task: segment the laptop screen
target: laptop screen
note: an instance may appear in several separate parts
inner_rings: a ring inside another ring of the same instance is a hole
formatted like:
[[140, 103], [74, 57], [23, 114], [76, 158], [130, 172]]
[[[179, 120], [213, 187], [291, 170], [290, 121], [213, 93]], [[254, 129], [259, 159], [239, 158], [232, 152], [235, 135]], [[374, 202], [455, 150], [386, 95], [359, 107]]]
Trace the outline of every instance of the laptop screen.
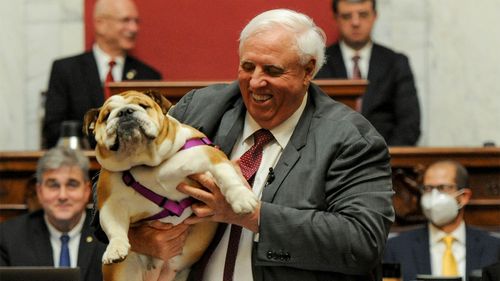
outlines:
[[66, 268], [44, 267], [0, 267], [0, 280], [3, 281], [80, 281], [80, 268]]

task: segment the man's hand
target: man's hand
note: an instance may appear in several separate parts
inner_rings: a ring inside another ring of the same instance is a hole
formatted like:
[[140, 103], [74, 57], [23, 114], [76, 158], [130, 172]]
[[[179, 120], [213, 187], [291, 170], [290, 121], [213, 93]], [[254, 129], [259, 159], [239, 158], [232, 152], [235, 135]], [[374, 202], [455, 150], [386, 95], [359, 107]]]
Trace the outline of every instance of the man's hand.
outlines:
[[153, 221], [152, 223], [130, 228], [128, 235], [132, 250], [139, 253], [149, 255], [166, 261], [175, 256], [181, 254], [188, 233], [189, 225], [183, 223], [176, 226], [169, 224], [162, 223], [158, 221]]
[[[177, 190], [190, 196], [200, 201], [192, 205], [192, 208], [195, 215], [187, 219], [184, 223], [189, 224], [194, 224], [206, 221], [213, 221], [239, 225], [248, 229], [256, 233], [258, 232], [258, 220], [260, 213], [260, 201], [253, 213], [245, 214], [236, 214], [232, 209], [225, 199], [219, 188], [215, 183], [214, 179], [210, 175], [205, 173], [206, 174], [196, 174], [189, 177], [197, 182], [206, 189], [204, 189], [184, 183], [182, 183], [177, 186]], [[239, 165], [234, 161], [234, 166], [239, 171]], [[244, 179], [240, 172], [239, 172], [240, 176]]]

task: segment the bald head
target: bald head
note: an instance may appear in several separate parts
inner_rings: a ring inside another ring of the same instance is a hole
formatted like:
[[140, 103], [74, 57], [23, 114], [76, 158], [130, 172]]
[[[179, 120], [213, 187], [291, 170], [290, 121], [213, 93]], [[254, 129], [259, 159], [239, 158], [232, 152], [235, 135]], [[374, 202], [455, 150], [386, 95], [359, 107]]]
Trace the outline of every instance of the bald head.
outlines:
[[94, 10], [94, 17], [95, 39], [98, 46], [106, 53], [112, 57], [119, 56], [124, 56], [126, 52], [135, 47], [136, 38], [139, 28], [139, 14], [135, 2], [132, 0], [98, 0], [95, 5]]
[[424, 183], [428, 179], [433, 178], [437, 178], [442, 180], [448, 178], [453, 181], [453, 183], [457, 185], [457, 189], [462, 189], [468, 187], [468, 175], [467, 171], [464, 166], [459, 163], [455, 161], [449, 160], [442, 160], [444, 161], [439, 161], [432, 164], [428, 167], [425, 173], [424, 178]]

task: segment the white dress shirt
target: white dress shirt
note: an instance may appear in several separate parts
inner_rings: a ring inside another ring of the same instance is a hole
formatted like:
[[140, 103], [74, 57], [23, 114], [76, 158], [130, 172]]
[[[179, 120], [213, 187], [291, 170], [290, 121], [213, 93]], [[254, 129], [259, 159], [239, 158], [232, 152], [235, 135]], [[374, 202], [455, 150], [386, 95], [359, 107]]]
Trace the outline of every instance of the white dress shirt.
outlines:
[[[70, 238], [68, 244], [70, 255], [70, 261], [71, 267], [77, 267], [78, 252], [80, 243], [81, 233], [86, 216], [86, 213], [84, 212], [80, 220], [74, 228], [67, 233]], [[58, 230], [53, 226], [49, 222], [47, 217], [45, 214], [44, 219], [49, 231], [51, 246], [52, 244], [54, 266], [59, 268], [59, 263], [61, 247], [61, 242], [60, 238], [63, 233]]]
[[353, 58], [356, 54], [360, 57], [358, 61], [358, 65], [360, 70], [361, 76], [363, 79], [367, 79], [368, 75], [369, 67], [369, 63], [371, 55], [373, 44], [370, 42], [361, 49], [357, 51], [351, 48], [345, 44], [342, 40], [339, 44], [341, 51], [342, 57], [346, 68], [348, 79], [352, 79], [354, 65]]
[[[303, 111], [307, 102], [307, 92], [301, 104], [296, 112], [280, 125], [270, 130], [275, 139], [263, 148], [263, 154], [261, 163], [255, 177], [252, 190], [260, 199], [268, 177], [269, 168], [273, 168], [278, 161], [284, 149], [288, 143]], [[253, 281], [251, 258], [253, 242], [258, 240], [258, 235], [243, 227], [238, 250], [234, 272], [234, 280], [243, 281]], [[231, 225], [228, 225], [222, 238], [217, 247], [212, 254], [204, 272], [203, 281], [222, 280], [223, 276], [225, 261], [228, 245]], [[236, 142], [231, 155], [231, 159], [238, 159], [254, 144], [253, 133], [261, 128], [247, 111], [245, 118], [243, 133]]]
[[100, 79], [102, 84], [104, 84], [106, 77], [110, 67], [109, 62], [113, 59], [116, 63], [112, 70], [113, 81], [117, 82], [122, 81], [122, 78], [124, 69], [125, 57], [120, 56], [113, 58], [107, 54], [95, 43], [93, 46], [93, 53], [96, 61]]
[[[429, 244], [431, 256], [431, 269], [432, 275], [438, 276], [442, 275], [442, 261], [446, 246], [442, 239], [448, 234], [440, 230], [431, 224], [429, 224]], [[449, 234], [452, 235], [454, 237], [454, 241], [452, 245], [452, 251], [454, 256], [457, 263], [458, 274], [462, 277], [462, 280], [466, 280], [466, 276], [465, 272], [466, 268], [466, 237], [465, 224], [463, 220], [459, 227]]]

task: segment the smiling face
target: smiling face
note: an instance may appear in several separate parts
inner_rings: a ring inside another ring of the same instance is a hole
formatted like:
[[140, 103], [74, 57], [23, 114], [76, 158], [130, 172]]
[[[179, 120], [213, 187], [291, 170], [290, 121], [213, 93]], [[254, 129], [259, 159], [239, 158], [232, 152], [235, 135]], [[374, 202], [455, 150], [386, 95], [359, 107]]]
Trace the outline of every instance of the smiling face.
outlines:
[[257, 33], [247, 39], [242, 45], [240, 52], [240, 63], [238, 73], [239, 84], [242, 96], [248, 112], [261, 127], [271, 129], [286, 121], [301, 105], [314, 71], [314, 60], [309, 61], [305, 67], [299, 63], [299, 57], [293, 36], [283, 28], [274, 28], [274, 29]]
[[39, 201], [43, 207], [50, 223], [62, 232], [66, 232], [73, 228], [78, 222], [89, 200], [90, 192], [90, 182], [85, 179], [83, 172], [78, 166], [63, 166], [57, 169], [47, 171], [43, 174], [41, 183], [37, 184], [37, 196]]

